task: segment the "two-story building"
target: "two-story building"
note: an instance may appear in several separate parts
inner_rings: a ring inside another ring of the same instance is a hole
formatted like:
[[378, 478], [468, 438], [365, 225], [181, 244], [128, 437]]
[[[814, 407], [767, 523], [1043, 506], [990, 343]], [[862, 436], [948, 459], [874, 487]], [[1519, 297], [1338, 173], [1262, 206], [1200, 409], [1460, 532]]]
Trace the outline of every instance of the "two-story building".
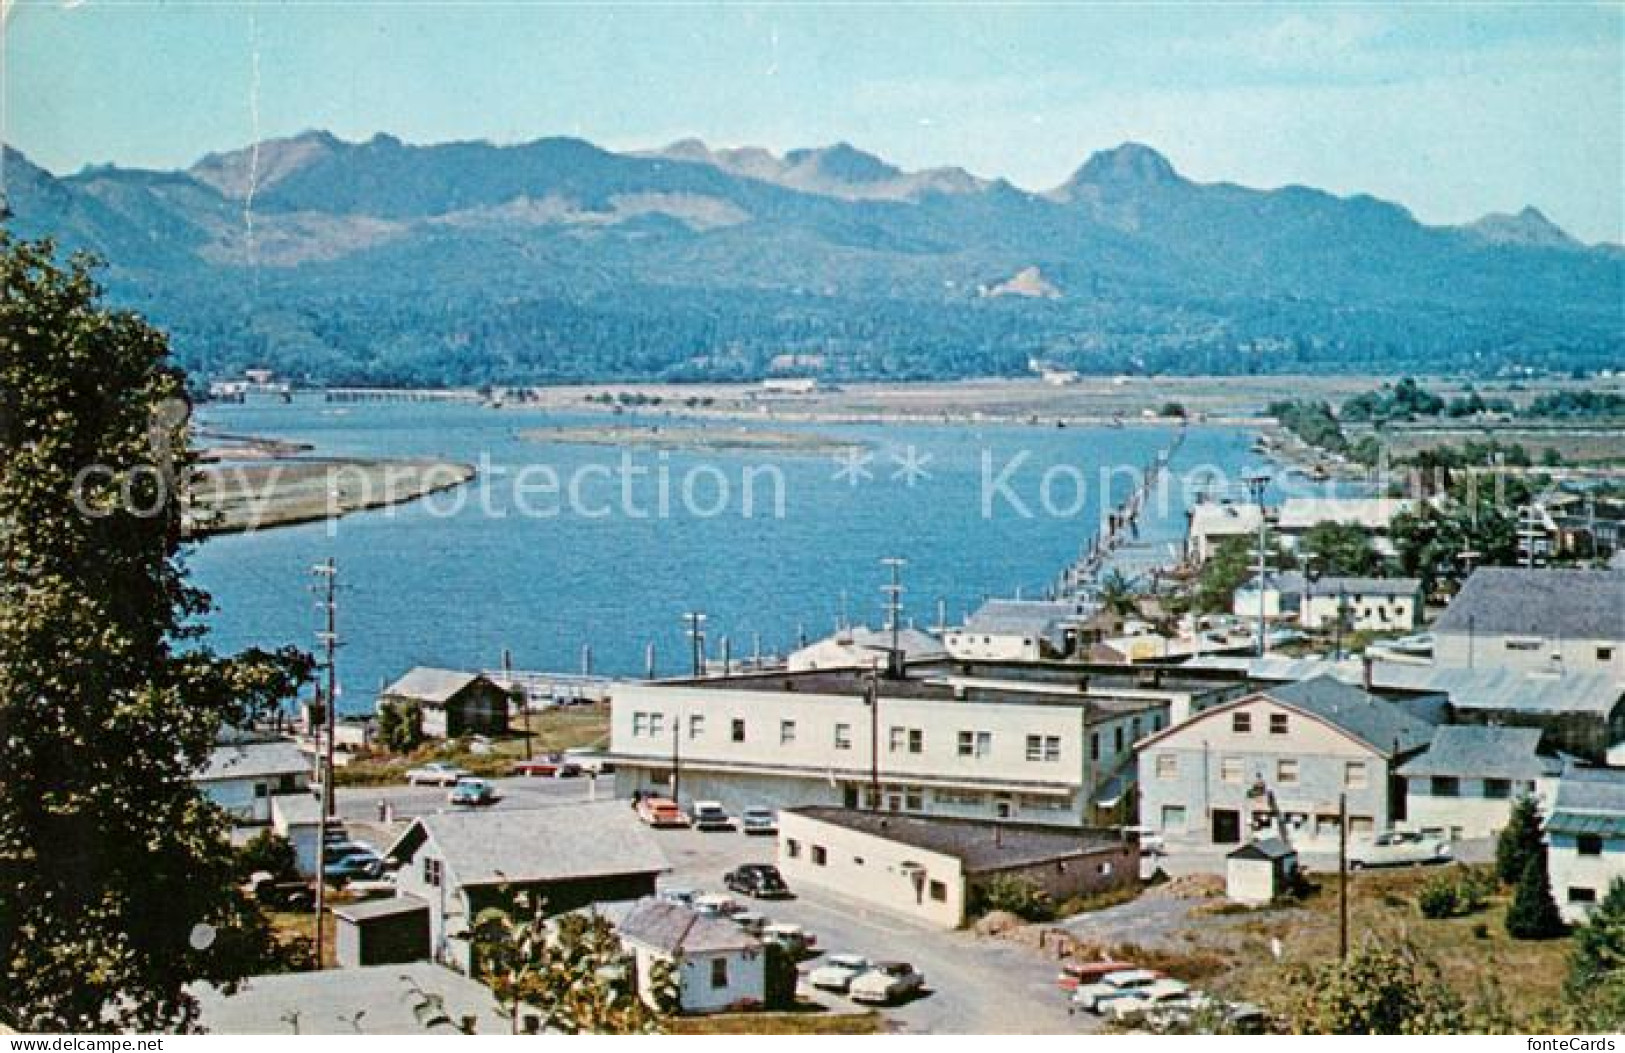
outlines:
[[[1409, 578], [1329, 577], [1313, 580], [1295, 571], [1267, 576], [1262, 599], [1266, 619], [1294, 620], [1301, 628], [1318, 631], [1334, 628], [1340, 615], [1345, 631], [1410, 632], [1417, 626], [1423, 605], [1420, 579]], [[1233, 600], [1233, 614], [1256, 619], [1260, 608], [1259, 584], [1256, 576], [1236, 590]]]
[[208, 799], [226, 811], [235, 823], [243, 825], [264, 825], [272, 821], [272, 796], [301, 793], [308, 789], [313, 759], [295, 743], [281, 738], [267, 741], [246, 740], [217, 746], [211, 751], [207, 765], [193, 776], [193, 780]]
[[1160, 830], [1169, 841], [1203, 844], [1237, 844], [1251, 837], [1278, 834], [1299, 847], [1336, 844], [1341, 801], [1346, 799], [1351, 836], [1364, 836], [1393, 826], [1405, 818], [1405, 794], [1395, 769], [1427, 746], [1436, 728], [1403, 704], [1384, 700], [1329, 676], [1265, 689], [1207, 710], [1149, 737], [1138, 749], [1141, 824]]
[[1393, 521], [1400, 513], [1415, 512], [1417, 502], [1410, 499], [1387, 497], [1289, 497], [1282, 502], [1276, 516], [1275, 531], [1283, 548], [1295, 552], [1301, 548], [1303, 539], [1314, 527], [1327, 523], [1356, 527], [1365, 534], [1378, 554], [1389, 558], [1396, 553], [1390, 535]]
[[1513, 801], [1528, 796], [1549, 805], [1557, 776], [1562, 770], [1562, 758], [1542, 749], [1542, 730], [1535, 728], [1480, 725], [1450, 725], [1438, 727], [1428, 749], [1405, 763], [1398, 772], [1405, 780], [1407, 827], [1455, 839], [1493, 837], [1507, 825]]
[[1482, 567], [1473, 572], [1434, 627], [1434, 664], [1439, 667], [1493, 668], [1556, 674], [1599, 672], [1625, 683], [1625, 570], [1600, 569]]
[[1545, 823], [1548, 847], [1547, 864], [1552, 889], [1566, 922], [1582, 923], [1616, 880], [1625, 880], [1625, 769], [1569, 767], [1558, 782], [1552, 807]]

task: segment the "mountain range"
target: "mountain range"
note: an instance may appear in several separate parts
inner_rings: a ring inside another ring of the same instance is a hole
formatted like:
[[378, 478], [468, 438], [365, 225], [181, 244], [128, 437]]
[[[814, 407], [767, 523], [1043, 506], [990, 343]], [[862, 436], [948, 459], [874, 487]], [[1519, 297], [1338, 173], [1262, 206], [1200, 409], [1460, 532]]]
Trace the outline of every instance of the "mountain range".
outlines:
[[616, 153], [570, 137], [503, 146], [478, 141], [416, 146], [383, 134], [359, 143], [316, 131], [208, 156], [182, 172], [98, 166], [62, 177], [4, 149], [7, 228], [100, 255], [110, 296], [168, 328], [181, 364], [207, 377], [257, 366], [328, 383], [444, 384], [641, 379], [746, 379], [790, 371], [849, 377], [917, 378], [1021, 373], [1032, 359], [1087, 372], [1235, 372], [1553, 369], [1617, 367], [1625, 328], [1625, 250], [1580, 244], [1532, 207], [1459, 226], [1424, 225], [1399, 204], [1296, 186], [1267, 190], [1188, 180], [1158, 151], [1134, 142], [1092, 155], [1061, 186], [1039, 193], [949, 167], [909, 172], [845, 143], [777, 155], [761, 148], [715, 149], [689, 139], [652, 152]]

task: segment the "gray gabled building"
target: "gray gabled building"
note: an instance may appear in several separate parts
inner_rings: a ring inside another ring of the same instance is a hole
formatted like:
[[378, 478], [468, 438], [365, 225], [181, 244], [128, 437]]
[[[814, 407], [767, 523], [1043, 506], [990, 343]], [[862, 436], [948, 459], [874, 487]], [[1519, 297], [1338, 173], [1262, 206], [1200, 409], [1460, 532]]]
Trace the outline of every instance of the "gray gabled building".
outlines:
[[1475, 570], [1434, 627], [1434, 665], [1441, 667], [1499, 668], [1554, 673], [1602, 672], [1625, 683], [1625, 570], [1487, 567]]
[[1539, 728], [1464, 725], [1440, 726], [1427, 750], [1404, 764], [1399, 771], [1405, 782], [1407, 823], [1412, 829], [1457, 838], [1483, 838], [1495, 835], [1507, 824], [1513, 800], [1527, 796], [1549, 802], [1554, 778], [1562, 771], [1562, 758], [1542, 748], [1543, 733]]
[[450, 738], [473, 734], [500, 734], [508, 730], [510, 709], [515, 700], [512, 693], [482, 674], [418, 666], [381, 692], [377, 700], [379, 707], [416, 704], [421, 712], [423, 733], [429, 737]]

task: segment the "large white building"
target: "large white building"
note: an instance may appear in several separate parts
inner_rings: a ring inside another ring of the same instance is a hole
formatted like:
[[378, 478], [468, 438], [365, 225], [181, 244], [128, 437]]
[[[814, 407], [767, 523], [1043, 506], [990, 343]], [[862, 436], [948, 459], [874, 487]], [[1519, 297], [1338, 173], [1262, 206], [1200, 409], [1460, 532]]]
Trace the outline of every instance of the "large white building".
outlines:
[[1625, 571], [1615, 570], [1483, 567], [1473, 573], [1434, 627], [1434, 664], [1439, 667], [1495, 668], [1554, 674], [1601, 672], [1625, 683]]
[[[1317, 630], [1334, 628], [1340, 612], [1344, 628], [1351, 631], [1410, 632], [1419, 624], [1423, 605], [1421, 583], [1417, 578], [1331, 577], [1314, 580], [1295, 572], [1268, 575], [1262, 599], [1266, 618], [1291, 620], [1304, 629]], [[1232, 613], [1239, 617], [1256, 619], [1260, 610], [1259, 579], [1255, 577], [1235, 591]]]
[[1241, 692], [1241, 684], [1177, 678], [1171, 671], [1101, 673], [1054, 666], [1048, 678], [1024, 679], [1018, 667], [956, 665], [950, 670], [893, 681], [858, 670], [760, 674], [681, 682], [617, 684], [610, 729], [619, 791], [676, 795], [685, 804], [700, 799], [721, 801], [726, 807], [824, 805], [1055, 825], [1088, 825], [1096, 806], [1114, 805], [1133, 778], [1133, 742], [1198, 708]]

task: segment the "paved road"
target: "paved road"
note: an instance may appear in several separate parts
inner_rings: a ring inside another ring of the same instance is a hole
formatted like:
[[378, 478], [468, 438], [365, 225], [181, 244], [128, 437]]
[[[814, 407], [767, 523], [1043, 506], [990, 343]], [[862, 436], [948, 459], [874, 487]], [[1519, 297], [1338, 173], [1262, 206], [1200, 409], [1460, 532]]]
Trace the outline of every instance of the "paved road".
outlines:
[[[462, 810], [448, 803], [449, 787], [391, 785], [375, 787], [337, 788], [336, 813], [353, 836], [384, 849], [405, 829], [410, 820], [419, 816]], [[490, 780], [498, 795], [495, 802], [481, 807], [488, 810], [517, 810], [573, 804], [591, 800], [597, 792], [609, 790], [608, 780], [595, 786], [593, 781], [585, 778], [561, 779], [515, 777]], [[379, 821], [380, 801], [387, 807], [391, 820]]]

